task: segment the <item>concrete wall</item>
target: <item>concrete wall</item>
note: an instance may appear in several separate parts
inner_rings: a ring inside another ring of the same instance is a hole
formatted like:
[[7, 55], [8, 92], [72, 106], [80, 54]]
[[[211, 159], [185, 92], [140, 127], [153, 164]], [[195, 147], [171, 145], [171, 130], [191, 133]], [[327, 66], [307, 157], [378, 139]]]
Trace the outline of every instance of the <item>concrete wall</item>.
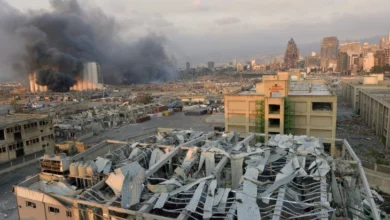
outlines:
[[384, 192], [389, 194], [390, 192], [390, 167], [373, 163], [362, 161], [362, 165], [364, 168], [366, 176], [371, 188], [375, 188], [379, 189]]
[[264, 100], [264, 96], [254, 95], [225, 95], [225, 128], [227, 131], [250, 132], [254, 132], [255, 123], [256, 105], [256, 101]]
[[[295, 105], [295, 135], [302, 135], [304, 134], [314, 136], [320, 138], [336, 138], [337, 107], [337, 96], [289, 96], [289, 98]], [[313, 110], [313, 102], [331, 103], [332, 108], [330, 111], [324, 110]], [[335, 143], [333, 140], [328, 140], [324, 139], [323, 142], [326, 143], [331, 144], [331, 152], [336, 152]]]

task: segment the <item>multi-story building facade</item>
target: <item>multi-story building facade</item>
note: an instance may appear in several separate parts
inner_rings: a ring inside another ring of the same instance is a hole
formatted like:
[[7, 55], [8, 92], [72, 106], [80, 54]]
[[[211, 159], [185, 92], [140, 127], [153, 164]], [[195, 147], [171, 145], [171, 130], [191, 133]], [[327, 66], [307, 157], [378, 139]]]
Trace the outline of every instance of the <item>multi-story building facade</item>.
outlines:
[[376, 52], [374, 56], [374, 65], [377, 66], [384, 66], [385, 64], [385, 50], [380, 50], [376, 51]]
[[326, 37], [322, 40], [321, 47], [321, 56], [322, 58], [331, 59], [337, 59], [339, 41], [338, 41], [337, 37], [332, 36], [330, 37]]
[[297, 135], [310, 135], [324, 138], [323, 142], [330, 149], [335, 147], [334, 139], [336, 135], [337, 96], [330, 91], [325, 81], [320, 79], [306, 80], [301, 80], [300, 73], [292, 73], [282, 72], [274, 76], [263, 76], [263, 82], [256, 85], [256, 89], [245, 91], [238, 93], [225, 95], [225, 128], [227, 131], [248, 132], [257, 132], [258, 127], [257, 120], [262, 117], [264, 129], [262, 132], [266, 134], [282, 134], [291, 133]]
[[54, 136], [54, 131], [52, 121], [47, 115], [23, 114], [0, 116], [0, 163], [38, 152], [53, 152], [55, 143]]
[[319, 67], [320, 65], [320, 61], [319, 57], [315, 56], [306, 56], [305, 59], [305, 67], [308, 68]]
[[364, 57], [363, 62], [363, 70], [366, 72], [370, 72], [371, 68], [373, 67], [375, 63], [374, 54], [370, 52], [371, 53], [366, 53], [368, 54]]
[[352, 53], [356, 54], [360, 54], [361, 50], [361, 47], [360, 42], [345, 42], [347, 43], [340, 44], [340, 52]]
[[390, 65], [390, 47], [389, 47], [385, 49], [384, 50], [384, 56], [385, 60], [384, 61], [384, 65]]
[[375, 44], [370, 44], [366, 42], [366, 44], [365, 42], [361, 48], [361, 52], [363, 57], [367, 56], [368, 53], [372, 53], [375, 54], [375, 53], [379, 48], [379, 46]]
[[338, 72], [342, 73], [343, 74], [347, 74], [349, 72], [350, 68], [349, 62], [350, 63], [348, 54], [344, 52], [340, 52], [338, 56], [337, 63], [337, 68]]

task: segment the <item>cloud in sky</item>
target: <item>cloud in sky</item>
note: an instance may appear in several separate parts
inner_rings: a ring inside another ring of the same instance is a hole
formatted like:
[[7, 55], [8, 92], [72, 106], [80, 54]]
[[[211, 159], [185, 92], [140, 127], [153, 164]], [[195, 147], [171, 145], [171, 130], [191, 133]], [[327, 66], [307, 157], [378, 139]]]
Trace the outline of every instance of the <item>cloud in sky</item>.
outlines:
[[240, 19], [236, 17], [225, 17], [227, 18], [223, 18], [215, 20], [216, 23], [220, 25], [226, 25], [235, 24], [240, 22]]

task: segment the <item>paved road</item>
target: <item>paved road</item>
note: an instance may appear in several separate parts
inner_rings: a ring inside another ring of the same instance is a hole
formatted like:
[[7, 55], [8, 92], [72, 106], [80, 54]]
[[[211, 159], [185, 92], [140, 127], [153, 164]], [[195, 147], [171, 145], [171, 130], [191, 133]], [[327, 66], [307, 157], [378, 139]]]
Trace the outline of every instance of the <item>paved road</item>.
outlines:
[[[125, 125], [119, 128], [108, 130], [101, 134], [90, 138], [84, 141], [90, 144], [97, 143], [105, 139], [121, 139], [126, 137], [143, 133], [146, 130], [159, 127], [169, 128], [192, 129], [196, 130], [209, 131], [213, 130], [212, 125], [206, 124], [205, 121], [206, 116], [185, 116], [183, 112], [167, 117], [155, 118], [151, 120], [140, 124], [131, 124]], [[18, 184], [27, 178], [36, 174], [39, 173], [39, 168], [38, 164], [33, 164], [6, 174], [0, 175], [0, 214], [0, 219], [18, 220], [18, 216], [16, 206], [16, 200], [14, 195], [12, 192], [12, 186]], [[8, 216], [6, 218], [4, 214]]]
[[40, 171], [38, 163], [34, 163], [22, 168], [15, 170], [11, 172], [0, 175], [0, 219], [4, 219], [17, 220], [18, 218], [17, 210], [16, 205], [16, 199], [12, 191], [13, 185], [16, 185], [30, 177], [36, 174]]
[[85, 143], [88, 144], [98, 143], [106, 139], [117, 139], [117, 140], [142, 133], [146, 130], [153, 128], [159, 128], [157, 127], [168, 128], [191, 129], [205, 131], [209, 131], [213, 130], [213, 125], [205, 123], [206, 115], [200, 116], [185, 116], [183, 111], [167, 117], [152, 118], [152, 120], [139, 124], [128, 124], [124, 125], [119, 128], [113, 129], [106, 131], [102, 134], [84, 140]]

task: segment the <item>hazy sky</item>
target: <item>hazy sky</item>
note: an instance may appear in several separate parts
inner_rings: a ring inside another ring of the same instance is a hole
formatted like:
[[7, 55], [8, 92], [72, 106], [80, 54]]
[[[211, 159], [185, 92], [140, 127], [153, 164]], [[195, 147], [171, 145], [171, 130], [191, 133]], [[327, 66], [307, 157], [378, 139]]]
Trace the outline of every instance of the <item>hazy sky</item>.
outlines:
[[[267, 53], [282, 53], [290, 37], [293, 37], [298, 46], [318, 42], [317, 53], [319, 49], [319, 43], [324, 36], [337, 36], [341, 42], [347, 39], [360, 39], [374, 36], [385, 35], [390, 27], [389, 0], [258, 0], [120, 0], [79, 0], [86, 7], [99, 7], [109, 15], [114, 16], [123, 29], [123, 36], [133, 40], [149, 31], [164, 34], [168, 40], [168, 47], [178, 58], [180, 66], [186, 60], [193, 60], [194, 63], [207, 61], [207, 59], [228, 60], [235, 56], [240, 57], [249, 57]], [[50, 9], [49, 0], [5, 0], [11, 5], [22, 10], [35, 9]]]

